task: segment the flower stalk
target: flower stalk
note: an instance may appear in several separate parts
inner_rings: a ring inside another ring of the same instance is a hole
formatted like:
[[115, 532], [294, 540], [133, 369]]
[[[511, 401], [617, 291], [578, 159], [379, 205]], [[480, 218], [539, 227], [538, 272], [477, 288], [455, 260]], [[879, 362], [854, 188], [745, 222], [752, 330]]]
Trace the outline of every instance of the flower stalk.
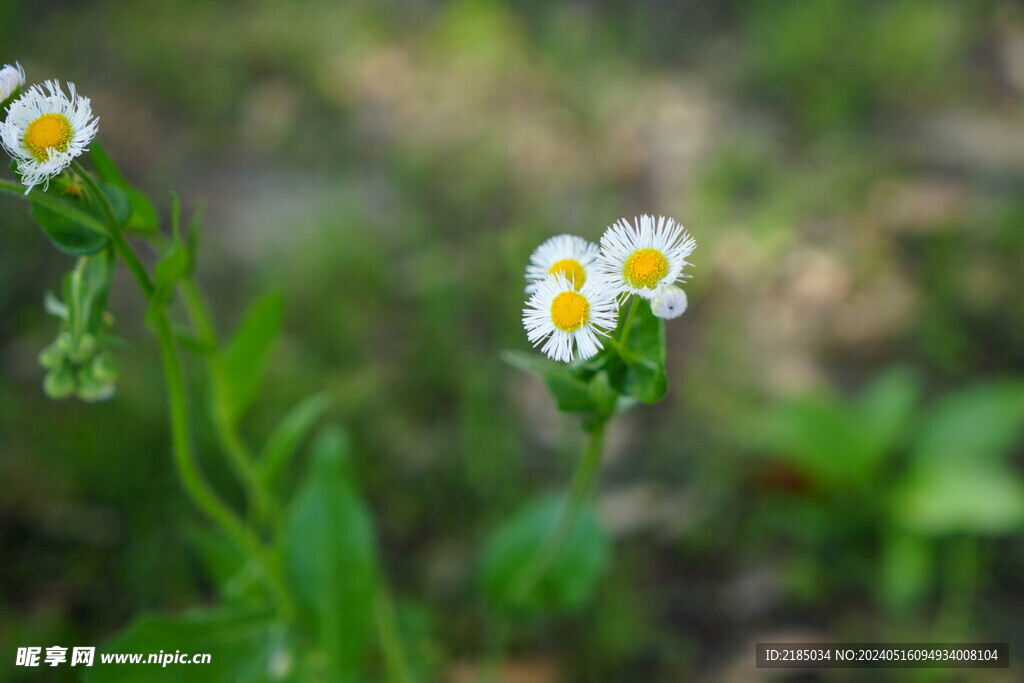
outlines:
[[[196, 506], [230, 538], [261, 571], [269, 592], [283, 619], [290, 620], [295, 614], [294, 602], [287, 587], [279, 560], [262, 542], [257, 534], [241, 520], [202, 477], [192, 451], [186, 392], [180, 357], [165, 303], [154, 299], [154, 284], [140, 259], [125, 238], [108, 199], [99, 184], [78, 162], [74, 161], [71, 166], [99, 203], [106, 218], [112, 247], [131, 273], [150, 306], [152, 330], [160, 348], [171, 420], [174, 460], [180, 480]], [[231, 446], [227, 451], [238, 468], [251, 475], [243, 477], [243, 484], [258, 483], [258, 478], [245, 453], [239, 452], [242, 443], [234, 431], [224, 434], [229, 425], [218, 419], [218, 431], [222, 440]], [[193, 285], [193, 290], [185, 298], [192, 303], [193, 319], [203, 335], [216, 335], [204, 303]], [[258, 492], [261, 488], [250, 487], [249, 492], [259, 509], [266, 510], [270, 506]]]

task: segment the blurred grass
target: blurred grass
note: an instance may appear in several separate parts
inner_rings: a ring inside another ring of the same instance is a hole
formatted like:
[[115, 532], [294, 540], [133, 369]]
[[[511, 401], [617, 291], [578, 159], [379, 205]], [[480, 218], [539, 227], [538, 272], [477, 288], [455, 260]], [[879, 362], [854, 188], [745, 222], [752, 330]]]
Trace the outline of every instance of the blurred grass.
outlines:
[[[286, 331], [248, 429], [261, 437], [288, 406], [322, 388], [335, 399], [330, 415], [351, 430], [357, 474], [377, 518], [386, 566], [440, 678], [481, 653], [482, 618], [471, 591], [476, 545], [529, 494], [563, 482], [577, 446], [571, 425], [557, 418], [539, 386], [500, 363], [500, 349], [527, 347], [519, 324], [523, 265], [536, 243], [563, 230], [594, 239], [618, 217], [653, 211], [679, 217], [698, 239], [688, 315], [669, 328], [669, 399], [616, 425], [604, 487], [609, 524], [618, 536], [614, 574], [583, 620], [534, 626], [512, 644], [543, 681], [552, 667], [577, 680], [680, 680], [701, 672], [726, 680], [751, 643], [795, 626], [849, 640], [924, 639], [932, 634], [1023, 643], [1024, 552], [1018, 527], [993, 539], [963, 533], [935, 551], [956, 558], [967, 542], [981, 566], [974, 596], [951, 626], [939, 592], [927, 591], [911, 611], [892, 616], [874, 580], [884, 540], [876, 523], [848, 516], [849, 507], [804, 489], [806, 471], [786, 466], [763, 473], [749, 465], [753, 424], [793, 397], [855, 396], [893, 364], [914, 367], [928, 402], [984, 380], [1021, 377], [1024, 310], [1018, 303], [1024, 238], [1022, 121], [1024, 13], [1010, 2], [949, 3], [822, 0], [784, 2], [506, 3], [484, 0], [441, 3], [117, 1], [0, 5], [0, 61], [22, 60], [32, 80], [66, 78], [92, 97], [105, 142], [144, 189], [181, 188], [187, 203], [208, 202], [201, 278], [222, 318], [234, 325], [248, 298], [272, 285], [285, 289]], [[0, 264], [0, 404], [1, 650], [33, 641], [96, 645], [141, 608], [177, 609], [214, 598], [188, 534], [192, 518], [170, 471], [159, 371], [127, 279], [113, 295], [119, 332], [129, 340], [119, 398], [93, 406], [44, 401], [34, 357], [54, 330], [39, 304], [66, 264], [31, 227], [20, 204], [3, 198], [3, 254]], [[855, 506], [870, 520], [885, 512], [869, 488]], [[1020, 478], [1020, 439], [1007, 447], [1007, 477]], [[211, 461], [205, 467], [230, 491], [230, 474]]]

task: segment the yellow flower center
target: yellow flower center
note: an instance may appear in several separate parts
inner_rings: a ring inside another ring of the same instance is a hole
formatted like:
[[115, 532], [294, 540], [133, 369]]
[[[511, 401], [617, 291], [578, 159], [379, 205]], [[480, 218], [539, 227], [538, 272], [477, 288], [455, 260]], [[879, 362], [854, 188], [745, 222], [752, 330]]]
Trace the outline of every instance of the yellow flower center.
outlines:
[[576, 289], [581, 288], [587, 278], [583, 267], [576, 259], [564, 259], [555, 263], [549, 270], [549, 274], [553, 274], [560, 273], [568, 280], [573, 283]]
[[70, 122], [64, 115], [57, 113], [46, 113], [39, 117], [28, 126], [24, 135], [24, 146], [37, 161], [44, 162], [49, 159], [51, 149], [61, 152], [65, 152], [73, 136], [73, 132]]
[[567, 291], [559, 294], [552, 300], [551, 311], [552, 321], [557, 328], [566, 332], [574, 332], [588, 322], [590, 310], [589, 302], [584, 296], [574, 291]]
[[644, 248], [636, 251], [627, 258], [623, 267], [623, 275], [628, 284], [635, 288], [655, 289], [660, 281], [668, 272], [669, 264], [665, 254], [653, 248]]

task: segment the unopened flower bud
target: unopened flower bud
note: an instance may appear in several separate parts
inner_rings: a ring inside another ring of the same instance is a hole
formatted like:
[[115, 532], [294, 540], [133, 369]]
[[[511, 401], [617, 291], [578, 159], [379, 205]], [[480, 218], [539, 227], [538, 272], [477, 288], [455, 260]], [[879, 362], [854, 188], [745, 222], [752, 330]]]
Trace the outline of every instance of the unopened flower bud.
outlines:
[[92, 402], [104, 400], [113, 396], [115, 392], [115, 385], [111, 382], [106, 382], [96, 377], [92, 372], [87, 369], [79, 373], [78, 378], [78, 389], [77, 394], [79, 399], [88, 402]]
[[117, 361], [112, 354], [106, 351], [102, 351], [94, 356], [91, 365], [91, 372], [94, 377], [103, 382], [110, 383], [115, 382], [119, 375], [119, 369]]
[[69, 332], [66, 331], [59, 334], [56, 340], [56, 344], [61, 351], [66, 354], [71, 354], [74, 350], [75, 344], [73, 335]]
[[50, 398], [58, 400], [69, 397], [76, 390], [76, 382], [73, 372], [67, 369], [62, 368], [53, 370], [46, 374], [43, 384], [43, 390]]
[[60, 348], [56, 342], [44, 348], [40, 353], [38, 358], [41, 366], [49, 370], [54, 370], [58, 369], [63, 365], [65, 356], [64, 352]]
[[26, 79], [24, 71], [20, 64], [16, 63], [13, 65], [4, 65], [0, 72], [0, 106], [4, 107], [18, 95], [25, 83]]
[[688, 304], [687, 294], [681, 288], [674, 286], [668, 286], [661, 289], [654, 298], [651, 303], [652, 312], [658, 317], [664, 319], [674, 319], [679, 317], [687, 310]]
[[73, 360], [79, 363], [83, 363], [93, 357], [97, 349], [97, 341], [94, 335], [85, 332], [80, 338], [76, 347], [71, 356]]

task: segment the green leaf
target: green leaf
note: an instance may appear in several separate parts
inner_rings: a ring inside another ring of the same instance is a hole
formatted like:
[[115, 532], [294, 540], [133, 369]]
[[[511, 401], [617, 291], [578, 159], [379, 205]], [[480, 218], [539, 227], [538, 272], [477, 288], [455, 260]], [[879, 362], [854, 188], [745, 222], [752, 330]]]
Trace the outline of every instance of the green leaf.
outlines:
[[245, 316], [234, 336], [222, 352], [225, 370], [227, 406], [233, 419], [237, 420], [245, 412], [252, 401], [262, 379], [272, 346], [280, 331], [283, 317], [283, 296], [274, 290], [254, 302]]
[[91, 156], [96, 173], [106, 184], [119, 188], [127, 206], [124, 222], [126, 228], [143, 231], [154, 231], [158, 226], [158, 214], [151, 201], [137, 189], [128, 183], [113, 159], [105, 148], [97, 139], [91, 145]]
[[261, 474], [268, 483], [274, 481], [292, 458], [309, 432], [331, 404], [327, 394], [320, 393], [312, 396], [299, 403], [283, 418], [267, 440], [260, 459]]
[[249, 607], [260, 604], [265, 595], [264, 585], [261, 580], [260, 569], [239, 549], [237, 545], [218, 531], [197, 525], [188, 530], [190, 539], [205, 567], [222, 600], [233, 607]]
[[68, 202], [47, 197], [48, 201], [40, 199], [46, 195], [34, 192], [29, 195], [29, 200], [33, 202], [30, 214], [58, 250], [69, 254], [79, 256], [95, 254], [105, 249], [109, 241], [106, 231], [95, 219], [76, 208]]
[[514, 351], [507, 351], [502, 354], [504, 360], [518, 369], [539, 375], [545, 382], [556, 402], [558, 409], [565, 412], [589, 412], [597, 410], [599, 406], [595, 402], [588, 382], [582, 379], [571, 364], [560, 363], [531, 353]]
[[[269, 681], [268, 668], [275, 640], [275, 627], [266, 615], [258, 613], [246, 614], [215, 611], [198, 611], [180, 616], [148, 615], [139, 617], [97, 652], [94, 666], [81, 670], [86, 683], [126, 683], [141, 680], [158, 682], [191, 683], [197, 680], [233, 682]], [[141, 653], [161, 653], [210, 654], [210, 662], [203, 664], [169, 664], [165, 667], [154, 664], [102, 664], [100, 653], [122, 654]]]
[[922, 423], [914, 452], [914, 460], [919, 463], [944, 463], [952, 465], [967, 461], [992, 461], [1002, 459], [1019, 438], [1024, 427], [1024, 383], [1017, 381], [999, 381], [976, 386], [956, 393], [942, 400]]
[[177, 284], [191, 272], [192, 266], [189, 250], [182, 241], [180, 230], [180, 200], [175, 193], [172, 197], [172, 238], [170, 243], [155, 266], [154, 271], [154, 290], [151, 303], [158, 306], [163, 306], [170, 298]]
[[667, 378], [665, 368], [665, 342], [664, 321], [654, 315], [647, 300], [637, 297], [633, 314], [625, 341], [621, 346], [619, 356], [621, 362], [609, 364], [608, 370], [612, 386], [622, 394], [646, 403], [654, 403], [662, 399], [667, 391]]
[[[126, 226], [131, 216], [131, 206], [130, 201], [125, 191], [115, 186], [105, 183], [100, 183], [100, 186], [106, 196], [112, 212], [117, 223], [122, 228]], [[96, 204], [96, 211], [99, 216], [103, 216], [103, 210], [99, 203], [90, 201], [90, 203]]]
[[896, 447], [909, 426], [920, 395], [920, 386], [917, 376], [904, 368], [896, 368], [879, 376], [864, 390], [854, 408], [860, 415], [860, 423], [865, 439], [865, 456], [873, 460], [879, 460]]
[[998, 535], [1016, 532], [1024, 527], [1024, 485], [1008, 467], [990, 462], [976, 461], [924, 468], [914, 473], [894, 498], [894, 510], [897, 520], [906, 528], [922, 533], [935, 535], [961, 533]]
[[90, 154], [94, 168], [97, 174], [104, 182], [124, 188], [129, 186], [127, 182], [116, 163], [103, 144], [98, 139], [94, 139], [90, 148]]
[[755, 439], [759, 447], [766, 450], [773, 456], [781, 458], [823, 483], [838, 486], [855, 483], [870, 476], [874, 463], [861, 424], [849, 407], [830, 396], [818, 396], [800, 399], [785, 403], [772, 410], [755, 428]]
[[103, 318], [107, 310], [107, 301], [116, 263], [115, 254], [111, 251], [87, 258], [82, 265], [81, 279], [76, 294], [77, 301], [76, 306], [84, 315], [86, 330], [97, 335], [105, 332]]
[[328, 429], [316, 441], [312, 449], [312, 462], [306, 479], [298, 491], [285, 521], [283, 542], [289, 578], [300, 604], [315, 625], [317, 642], [333, 673], [332, 681], [353, 680], [364, 662], [374, 627], [374, 603], [378, 581], [376, 555], [370, 517], [353, 483], [345, 462], [347, 446], [344, 436], [337, 429]]
[[487, 599], [497, 607], [510, 612], [556, 610], [572, 610], [586, 603], [608, 566], [610, 555], [610, 542], [591, 507], [584, 508], [560, 550], [526, 596], [518, 594], [522, 575], [533, 562], [555, 525], [563, 504], [562, 496], [550, 496], [533, 500], [497, 529], [484, 547], [480, 570], [480, 586]]

